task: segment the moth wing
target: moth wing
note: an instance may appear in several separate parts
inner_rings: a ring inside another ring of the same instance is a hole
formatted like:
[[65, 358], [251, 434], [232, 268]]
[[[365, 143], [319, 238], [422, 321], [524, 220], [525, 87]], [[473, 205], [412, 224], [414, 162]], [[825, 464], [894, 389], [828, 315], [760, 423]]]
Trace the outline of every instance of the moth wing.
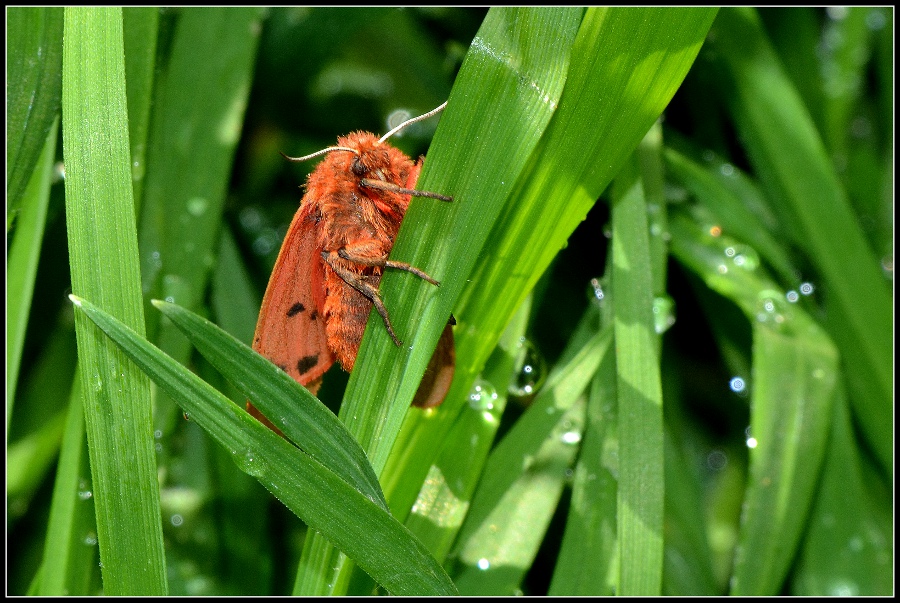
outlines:
[[290, 225], [277, 259], [264, 296], [253, 341], [253, 349], [287, 372], [291, 377], [314, 393], [318, 390], [322, 376], [336, 360], [327, 343], [323, 310], [325, 297], [324, 266], [321, 254], [322, 250], [316, 243], [316, 227], [315, 204], [305, 198]]
[[455, 369], [455, 347], [451, 323], [447, 323], [440, 338], [411, 405], [422, 408], [432, 408], [441, 404], [449, 391], [452, 382]]

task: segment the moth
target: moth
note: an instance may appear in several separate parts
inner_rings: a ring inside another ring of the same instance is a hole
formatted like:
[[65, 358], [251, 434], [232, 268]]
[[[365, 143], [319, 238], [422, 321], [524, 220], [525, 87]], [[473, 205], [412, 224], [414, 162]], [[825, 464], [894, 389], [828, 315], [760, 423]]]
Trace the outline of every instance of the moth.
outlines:
[[[374, 305], [395, 345], [402, 345], [377, 287], [386, 268], [407, 271], [438, 287], [439, 282], [418, 267], [387, 259], [412, 196], [452, 201], [452, 197], [414, 189], [425, 158], [414, 161], [385, 141], [406, 126], [432, 116], [445, 108], [446, 102], [434, 110], [400, 124], [380, 138], [361, 130], [338, 138], [337, 145], [303, 157], [284, 157], [299, 162], [325, 155], [306, 181], [306, 192], [286, 234], [263, 299], [252, 348], [287, 372], [290, 376], [316, 394], [326, 371], [337, 361], [348, 372], [352, 370], [370, 311]], [[452, 327], [447, 323], [412, 405], [429, 408], [441, 404], [449, 388], [455, 365], [455, 356]], [[259, 412], [248, 403], [249, 411], [260, 419]]]

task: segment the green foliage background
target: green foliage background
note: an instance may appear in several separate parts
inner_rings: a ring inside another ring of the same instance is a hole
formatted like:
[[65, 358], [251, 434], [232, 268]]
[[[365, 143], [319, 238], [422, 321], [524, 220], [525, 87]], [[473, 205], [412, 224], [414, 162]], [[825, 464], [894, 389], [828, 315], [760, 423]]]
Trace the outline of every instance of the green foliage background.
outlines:
[[[698, 9], [88, 9], [8, 8], [7, 239], [7, 543], [9, 594], [366, 594], [374, 592], [490, 594], [893, 594], [893, 9]], [[160, 298], [203, 316], [249, 344], [262, 293], [310, 165], [287, 164], [278, 151], [297, 156], [326, 147], [349, 130], [387, 131], [398, 115], [423, 113], [450, 98], [447, 111], [392, 140], [411, 156], [429, 153], [419, 186], [455, 196], [454, 204], [415, 200], [393, 253], [441, 279], [437, 292], [407, 275], [386, 276], [381, 289], [408, 349], [396, 350], [374, 317], [352, 376], [330, 372], [319, 396], [341, 421], [323, 420], [316, 400], [273, 379], [232, 342]], [[451, 395], [437, 411], [406, 410], [448, 312], [457, 318], [457, 373]], [[215, 388], [242, 406], [248, 396], [305, 405], [284, 431], [299, 450], [250, 421]], [[71, 291], [86, 300], [82, 313], [65, 296]]]

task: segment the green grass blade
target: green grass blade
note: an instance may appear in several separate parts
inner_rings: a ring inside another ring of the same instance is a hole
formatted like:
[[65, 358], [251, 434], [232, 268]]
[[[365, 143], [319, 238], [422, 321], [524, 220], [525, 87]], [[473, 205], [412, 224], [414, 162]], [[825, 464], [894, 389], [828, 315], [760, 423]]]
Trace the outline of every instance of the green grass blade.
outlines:
[[[456, 545], [461, 566], [457, 583], [463, 594], [514, 594], [532, 561], [558, 501], [566, 469], [574, 459], [575, 448], [571, 443], [579, 441], [583, 422], [584, 405], [581, 396], [611, 345], [611, 329], [594, 332], [585, 342], [581, 337], [575, 338], [577, 346], [567, 351], [528, 410], [491, 452]], [[596, 312], [590, 309], [584, 319], [582, 332], [596, 329]], [[562, 437], [571, 431], [573, 435]]]
[[[555, 113], [481, 253], [472, 280], [452, 310], [457, 318], [457, 374], [447, 402], [434, 419], [423, 417], [417, 424], [409, 423], [407, 428], [426, 431], [420, 441], [432, 443], [417, 452], [415, 466], [395, 469], [411, 480], [411, 473], [424, 479], [435, 453], [433, 443], [443, 441], [457, 415], [465, 405], [471, 385], [516, 308], [605, 187], [668, 102], [694, 58], [714, 14], [705, 10], [663, 11], [633, 9], [588, 9], [573, 45], [567, 84]], [[664, 54], [654, 54], [661, 35], [669, 44]], [[471, 253], [463, 236], [460, 254]], [[393, 494], [386, 490], [390, 502]]]
[[132, 174], [137, 213], [140, 213], [143, 185], [146, 166], [147, 142], [153, 93], [153, 86], [156, 63], [158, 27], [160, 9], [155, 7], [123, 7], [123, 25], [126, 68], [126, 80], [128, 103], [130, 150], [132, 161]]
[[377, 479], [362, 449], [331, 411], [288, 375], [248, 347], [206, 320], [176, 305], [154, 300], [153, 304], [178, 327], [205, 358], [269, 417], [278, 417], [273, 422], [287, 437], [313, 458], [327, 467], [374, 502], [387, 510], [387, 505]]
[[616, 592], [623, 595], [659, 595], [661, 588], [663, 557], [663, 512], [664, 504], [662, 396], [659, 373], [659, 356], [653, 316], [653, 296], [651, 274], [645, 267], [650, 266], [650, 248], [646, 205], [635, 161], [618, 176], [613, 189], [612, 229], [613, 264], [612, 285], [615, 307], [614, 325], [616, 341], [619, 457], [618, 512], [619, 573]]
[[[524, 353], [523, 340], [532, 305], [527, 297], [506, 330], [469, 398], [469, 412], [461, 413], [443, 443], [441, 452], [437, 456], [421, 489], [407, 495], [404, 499], [415, 498], [415, 505], [403, 504], [394, 512], [400, 518], [409, 511], [406, 524], [441, 562], [445, 559], [461, 527], [495, 438], [507, 401], [510, 384], [516, 372], [515, 366], [520, 355]], [[402, 430], [396, 448], [399, 463], [410, 462], [404, 454], [415, 454], [419, 447], [428, 444], [419, 440], [424, 430]], [[417, 483], [411, 480], [397, 486], [415, 487]], [[398, 492], [395, 488], [395, 505]]]
[[[401, 337], [414, 350], [407, 362], [394, 362], [390, 359], [407, 352], [396, 349], [376, 317], [372, 318], [378, 337], [364, 337], [359, 358], [365, 359], [369, 345], [375, 345], [377, 363], [362, 362], [351, 378], [341, 415], [360, 416], [360, 424], [379, 431], [359, 434], [360, 440], [373, 446], [368, 452], [376, 471], [383, 467], [403, 417], [453, 305], [476, 262], [478, 249], [487, 241], [490, 227], [500, 212], [552, 112], [565, 80], [567, 53], [560, 53], [560, 40], [574, 36], [580, 15], [579, 9], [498, 9], [490, 11], [456, 80], [448, 109], [443, 114], [418, 186], [454, 196], [454, 203], [441, 203], [423, 198], [412, 204], [391, 256], [423, 268], [443, 283], [439, 290], [425, 283], [394, 295], [394, 284], [412, 275], [388, 272], [381, 287], [386, 300], [393, 297], [392, 314], [398, 324], [419, 326]], [[378, 418], [388, 410], [380, 407], [385, 400], [394, 400], [387, 420]], [[381, 373], [374, 389], [370, 381], [372, 372]], [[413, 295], [418, 312], [411, 308]], [[389, 373], [384, 372], [385, 365], [392, 367]]]
[[615, 592], [615, 574], [618, 557], [616, 530], [618, 457], [616, 405], [609, 402], [616, 398], [615, 355], [605, 354], [594, 376], [587, 403], [585, 432], [575, 471], [571, 504], [560, 552], [557, 560], [548, 594], [552, 596], [612, 596]]
[[750, 475], [742, 515], [740, 533], [731, 588], [734, 594], [778, 594], [792, 561], [811, 506], [828, 436], [838, 368], [838, 353], [828, 337], [801, 308], [791, 305], [760, 268], [734, 261], [734, 253], [727, 253], [738, 243], [726, 236], [714, 237], [683, 216], [677, 216], [671, 223], [673, 253], [679, 260], [701, 276], [709, 287], [735, 302], [751, 322], [753, 333], [753, 366], [750, 386], [752, 398]]
[[[379, 286], [396, 325], [404, 325], [399, 336], [406, 343], [399, 350], [387, 335], [379, 317], [371, 317], [339, 414], [366, 450], [376, 472], [381, 473], [424, 370], [456, 299], [477, 259], [477, 251], [486, 241], [492, 224], [500, 212], [552, 113], [565, 81], [568, 45], [559, 42], [574, 37], [582, 10], [569, 8], [492, 8], [474, 40], [456, 81], [417, 187], [454, 196], [452, 204], [422, 198], [411, 203], [391, 257], [418, 266], [442, 282], [439, 290], [408, 275], [388, 272]], [[398, 291], [397, 286], [403, 283], [414, 285]], [[304, 587], [294, 593], [313, 594]]]
[[7, 228], [8, 232], [18, 209], [26, 186], [34, 171], [39, 156], [60, 109], [63, 26], [63, 9], [59, 7], [12, 7], [7, 10], [7, 149]]
[[381, 507], [349, 485], [340, 477], [278, 436], [195, 375], [130, 329], [89, 302], [73, 296], [73, 301], [92, 320], [169, 395], [180, 403], [188, 415], [230, 453], [240, 468], [257, 479], [295, 513], [313, 528], [324, 534], [394, 595], [454, 594], [456, 590], [444, 571], [413, 536]]
[[798, 243], [813, 262], [828, 298], [828, 330], [841, 347], [856, 417], [883, 467], [889, 474], [893, 465], [893, 454], [891, 386], [893, 380], [891, 298], [878, 262], [871, 252], [822, 141], [796, 91], [786, 77], [762, 30], [756, 13], [749, 9], [727, 9], [717, 21], [717, 46], [733, 81], [732, 109], [736, 124], [762, 183], [785, 220], [795, 223]]
[[[797, 566], [795, 584], [790, 593], [801, 596], [891, 596], [894, 592], [892, 569], [893, 493], [879, 490], [877, 480], [867, 484], [851, 422], [849, 402], [843, 388], [839, 386], [823, 472], [811, 511], [809, 530], [805, 535]], [[852, 518], [852, 521], [835, 521], [841, 517]]]
[[673, 178], [684, 186], [716, 217], [717, 225], [748, 243], [776, 271], [785, 286], [795, 286], [798, 273], [784, 247], [777, 239], [779, 232], [777, 224], [765, 220], [752, 210], [762, 205], [760, 192], [753, 182], [736, 168], [721, 161], [715, 161], [705, 167], [669, 147], [665, 151], [666, 166]]
[[39, 595], [44, 596], [83, 595], [91, 594], [84, 588], [85, 580], [95, 568], [94, 548], [90, 547], [92, 527], [86, 530], [84, 524], [93, 521], [93, 506], [90, 502], [91, 492], [86, 488], [82, 471], [87, 467], [84, 420], [80, 382], [77, 376], [72, 391], [53, 494], [53, 498], [44, 549]]
[[[66, 168], [66, 213], [73, 291], [92, 297], [140, 333], [144, 328], [128, 141], [121, 14], [120, 8], [67, 8], [65, 12], [65, 38], [63, 62], [63, 145]], [[76, 316], [80, 372], [83, 385], [86, 430], [88, 435], [104, 587], [107, 595], [163, 595], [167, 591], [157, 480], [150, 411], [149, 380], [83, 316]]]
[[43, 238], [50, 195], [50, 183], [58, 133], [57, 122], [54, 122], [30, 180], [23, 194], [23, 205], [8, 254], [7, 269], [7, 349], [6, 369], [7, 373], [7, 403], [6, 408], [7, 426], [11, 420], [25, 334], [30, 311], [41, 245]]

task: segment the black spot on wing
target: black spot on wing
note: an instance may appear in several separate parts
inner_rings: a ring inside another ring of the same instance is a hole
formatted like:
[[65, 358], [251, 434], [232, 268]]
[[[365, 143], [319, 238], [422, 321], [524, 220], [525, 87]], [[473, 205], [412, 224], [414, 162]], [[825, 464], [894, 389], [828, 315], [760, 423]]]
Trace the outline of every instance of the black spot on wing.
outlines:
[[302, 312], [306, 309], [302, 303], [296, 302], [291, 307], [288, 311], [287, 314], [288, 317], [292, 317]]
[[318, 316], [317, 311], [315, 310], [313, 310], [309, 316], [310, 320], [317, 320]]
[[318, 362], [319, 357], [318, 354], [303, 357], [298, 361], [296, 366], [299, 374], [302, 375], [304, 374], [314, 367]]

